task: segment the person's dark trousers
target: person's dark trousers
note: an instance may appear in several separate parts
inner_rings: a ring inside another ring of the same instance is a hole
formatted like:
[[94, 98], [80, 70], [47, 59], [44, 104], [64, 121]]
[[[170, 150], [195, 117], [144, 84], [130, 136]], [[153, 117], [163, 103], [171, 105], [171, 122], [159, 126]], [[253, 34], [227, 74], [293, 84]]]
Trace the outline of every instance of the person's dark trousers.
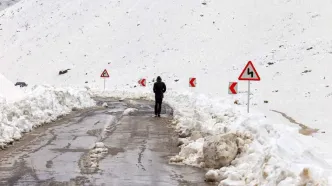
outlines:
[[155, 101], [155, 115], [158, 115], [159, 116], [161, 112], [162, 100], [162, 98], [156, 98]]

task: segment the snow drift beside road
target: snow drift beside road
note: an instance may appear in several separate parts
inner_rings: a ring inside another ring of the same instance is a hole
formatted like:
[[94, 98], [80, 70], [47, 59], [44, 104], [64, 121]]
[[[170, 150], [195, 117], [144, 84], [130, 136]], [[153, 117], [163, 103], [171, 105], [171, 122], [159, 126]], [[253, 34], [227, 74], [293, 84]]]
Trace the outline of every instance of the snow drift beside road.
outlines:
[[[204, 160], [203, 147], [209, 136], [234, 133], [234, 135], [243, 139], [250, 137], [250, 141], [244, 140], [241, 142], [243, 147], [240, 152], [230, 166], [224, 167], [209, 173], [208, 177], [217, 177], [221, 185], [229, 186], [248, 185], [298, 185], [306, 183], [311, 184], [328, 185], [328, 179], [331, 179], [331, 167], [326, 159], [324, 161], [323, 153], [327, 145], [316, 139], [309, 136], [304, 136], [298, 133], [298, 126], [292, 126], [276, 123], [270, 120], [261, 114], [253, 112], [249, 114], [246, 113], [246, 107], [233, 104], [235, 100], [227, 99], [212, 99], [202, 95], [195, 95], [191, 93], [184, 93], [168, 92], [165, 101], [173, 107], [174, 111], [174, 122], [176, 130], [180, 133], [184, 133], [193, 134], [186, 139], [181, 147], [181, 151], [177, 157], [178, 162], [195, 166], [201, 167], [205, 164], [200, 163]], [[128, 98], [153, 100], [153, 95], [147, 92], [143, 93], [113, 92], [101, 92], [91, 91], [91, 94], [97, 96], [110, 96], [122, 99]]]
[[42, 86], [38, 86], [33, 88], [32, 92], [28, 94], [22, 99], [13, 103], [0, 103], [0, 147], [5, 147], [9, 143], [22, 137], [22, 133], [31, 131], [33, 128], [55, 120], [58, 116], [64, 115], [70, 112], [74, 109], [80, 109], [88, 107], [95, 106], [95, 102], [90, 98], [85, 89], [57, 88]]
[[[316, 139], [308, 136], [304, 136], [298, 133], [298, 127], [275, 123], [275, 121], [268, 120], [264, 115], [253, 112], [247, 115], [245, 106], [238, 106], [234, 104], [234, 100], [226, 99], [211, 99], [203, 95], [197, 96], [189, 93], [185, 94], [172, 95], [168, 102], [176, 109], [174, 113], [177, 124], [176, 128], [180, 131], [186, 130], [193, 131], [199, 131], [203, 137], [214, 135], [232, 133], [239, 133], [245, 135], [252, 135], [254, 140], [249, 144], [244, 144], [246, 147], [228, 167], [224, 167], [219, 170], [219, 179], [222, 179], [221, 185], [286, 185], [299, 185], [304, 182], [323, 185], [327, 185], [327, 180], [330, 175], [331, 166], [322, 158], [321, 153], [325, 151], [326, 146]], [[184, 163], [188, 164], [187, 158], [193, 164], [199, 166], [199, 160], [203, 158], [201, 153], [196, 154], [186, 153], [182, 151], [193, 152], [193, 150], [187, 150], [193, 148], [198, 152], [202, 152], [204, 143], [197, 143], [193, 139], [186, 144], [182, 145], [180, 154], [184, 159]], [[308, 170], [310, 179], [305, 180], [299, 176]], [[199, 144], [193, 147], [192, 143]]]

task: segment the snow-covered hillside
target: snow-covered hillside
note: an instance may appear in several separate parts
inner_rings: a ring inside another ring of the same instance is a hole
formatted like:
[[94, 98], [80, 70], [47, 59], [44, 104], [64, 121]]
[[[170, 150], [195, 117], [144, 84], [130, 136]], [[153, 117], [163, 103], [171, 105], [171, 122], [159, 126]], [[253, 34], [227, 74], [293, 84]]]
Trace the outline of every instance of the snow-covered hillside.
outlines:
[[24, 94], [19, 88], [14, 86], [14, 83], [10, 81], [1, 74], [0, 75], [0, 99], [3, 99], [3, 101], [10, 102], [16, 101], [22, 98], [23, 98]]
[[11, 6], [19, 1], [20, 0], [0, 0], [0, 11], [5, 9], [10, 6]]
[[[94, 1], [37, 1], [25, 0], [1, 12], [0, 27], [1, 56], [1, 72], [12, 81], [26, 81], [29, 85], [40, 84], [65, 85], [103, 87], [103, 81], [98, 77], [105, 67], [109, 70], [111, 77], [107, 83], [108, 90], [133, 88], [140, 77], [146, 77], [150, 81], [157, 75], [161, 75], [171, 89], [182, 91], [188, 89], [188, 77], [196, 76], [198, 85], [195, 91], [216, 96], [227, 96], [228, 81], [235, 81], [248, 60], [252, 60], [262, 78], [261, 82], [253, 83], [253, 103], [265, 110], [272, 109], [287, 113], [301, 122], [324, 131], [332, 132], [328, 127], [328, 122], [332, 116], [323, 112], [332, 109], [330, 104], [326, 104], [331, 98], [332, 89], [331, 84], [332, 78], [329, 72], [332, 56], [332, 25], [328, 24], [332, 15], [331, 9], [332, 3], [328, 0], [321, 0], [316, 2], [304, 1], [266, 1], [262, 0], [233, 2], [215, 1], [195, 1], [187, 0], [179, 2], [174, 1], [170, 2], [150, 0], [142, 1], [131, 0], [113, 1], [106, 0]], [[58, 76], [59, 70], [71, 68], [68, 74]], [[241, 82], [239, 89], [245, 91], [247, 84]], [[269, 106], [262, 105], [263, 100], [269, 100]], [[309, 115], [306, 111], [308, 107], [312, 108]], [[307, 70], [311, 72], [302, 73]]]
[[[248, 60], [252, 60], [262, 79], [260, 82], [252, 82], [252, 95], [251, 108], [267, 117], [275, 128], [294, 127], [294, 140], [291, 133], [284, 138], [278, 134], [286, 131], [280, 131], [273, 137], [287, 142], [300, 139], [302, 145], [308, 144], [308, 138], [318, 144], [320, 140], [328, 146], [331, 142], [332, 127], [330, 127], [332, 104], [332, 76], [329, 71], [332, 66], [332, 24], [330, 24], [332, 16], [332, 4], [331, 0], [303, 1], [289, 0], [267, 1], [263, 0], [219, 1], [208, 0], [204, 1], [185, 0], [181, 1], [139, 0], [125, 0], [115, 1], [105, 0], [91, 1], [85, 0], [57, 1], [45, 0], [41, 1], [24, 0], [0, 12], [0, 72], [12, 81], [26, 81], [30, 86], [38, 84], [49, 84], [57, 86], [87, 86], [95, 88], [103, 88], [103, 81], [99, 76], [104, 68], [108, 69], [111, 77], [107, 81], [107, 90], [124, 90], [134, 92], [151, 91], [152, 79], [160, 74], [170, 90], [177, 92], [189, 91], [204, 94], [211, 98], [226, 98], [232, 101], [239, 100], [240, 104], [245, 105], [246, 99], [247, 82], [241, 82], [239, 86], [240, 94], [236, 96], [229, 96], [227, 90], [229, 81], [235, 81]], [[285, 118], [292, 117], [296, 122], [320, 130], [311, 136], [298, 137], [296, 125]], [[326, 148], [323, 156], [320, 165], [332, 163], [332, 154]], [[188, 89], [188, 77], [197, 77], [197, 89]], [[142, 76], [148, 79], [148, 87], [135, 87]], [[306, 154], [305, 158], [312, 156], [309, 152], [300, 150], [294, 157]], [[59, 70], [71, 69], [67, 74], [58, 75]], [[167, 95], [174, 106], [178, 106], [171, 94]], [[215, 104], [209, 101], [205, 106]], [[284, 117], [280, 114], [270, 110], [284, 113]], [[325, 150], [322, 146], [318, 151]], [[217, 114], [222, 115], [224, 110]]]

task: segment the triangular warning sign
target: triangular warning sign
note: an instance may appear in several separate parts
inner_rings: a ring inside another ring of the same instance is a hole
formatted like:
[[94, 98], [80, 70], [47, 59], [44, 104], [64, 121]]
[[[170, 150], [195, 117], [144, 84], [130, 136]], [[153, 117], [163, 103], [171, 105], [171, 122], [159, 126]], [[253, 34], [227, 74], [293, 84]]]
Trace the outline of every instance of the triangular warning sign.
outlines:
[[109, 75], [106, 69], [102, 72], [102, 73], [100, 77], [109, 78]]
[[238, 79], [241, 80], [260, 81], [260, 77], [251, 61], [249, 61], [242, 72]]

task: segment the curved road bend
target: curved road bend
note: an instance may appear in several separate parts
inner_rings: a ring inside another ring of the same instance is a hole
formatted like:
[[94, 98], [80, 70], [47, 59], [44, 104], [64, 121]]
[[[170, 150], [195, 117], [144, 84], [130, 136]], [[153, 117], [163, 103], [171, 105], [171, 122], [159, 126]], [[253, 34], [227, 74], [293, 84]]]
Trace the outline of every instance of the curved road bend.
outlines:
[[[0, 185], [91, 185], [124, 186], [205, 186], [210, 184], [204, 182], [204, 170], [188, 166], [180, 166], [167, 164], [169, 157], [178, 153], [176, 135], [172, 129], [168, 127], [172, 118], [172, 110], [168, 105], [163, 105], [162, 118], [152, 118], [154, 103], [146, 101], [126, 100], [121, 101], [108, 99], [97, 98], [99, 107], [104, 101], [108, 103], [108, 108], [101, 107], [73, 112], [72, 114], [63, 117], [54, 123], [48, 124], [34, 130], [6, 150], [0, 151]], [[103, 142], [108, 150], [97, 161], [98, 166], [91, 167], [92, 161], [90, 157], [95, 142]], [[123, 111], [128, 108], [135, 108], [139, 110], [127, 115], [123, 115]]]

